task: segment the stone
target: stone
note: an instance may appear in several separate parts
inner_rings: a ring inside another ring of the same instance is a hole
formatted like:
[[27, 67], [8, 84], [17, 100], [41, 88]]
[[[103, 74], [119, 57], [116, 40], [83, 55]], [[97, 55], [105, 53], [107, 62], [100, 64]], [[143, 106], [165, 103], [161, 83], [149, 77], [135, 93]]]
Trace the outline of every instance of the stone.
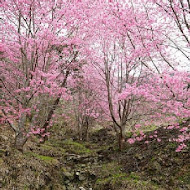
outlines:
[[79, 176], [79, 180], [82, 181], [83, 181], [87, 178], [83, 175], [81, 173]]
[[75, 173], [78, 177], [80, 174], [80, 172], [78, 171]]
[[71, 173], [67, 171], [65, 171], [64, 173], [63, 171], [63, 176], [65, 180], [67, 179], [72, 180], [74, 177], [75, 176]]
[[87, 190], [83, 187], [79, 187], [79, 190]]

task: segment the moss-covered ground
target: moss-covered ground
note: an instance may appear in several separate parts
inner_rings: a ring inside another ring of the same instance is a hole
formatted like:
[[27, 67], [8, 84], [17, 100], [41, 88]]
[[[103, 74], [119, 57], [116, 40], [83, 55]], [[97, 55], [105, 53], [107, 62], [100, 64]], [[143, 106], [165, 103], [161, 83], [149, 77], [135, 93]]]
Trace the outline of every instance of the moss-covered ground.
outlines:
[[[39, 144], [35, 138], [28, 142], [23, 153], [8, 147], [5, 142], [1, 141], [0, 150], [0, 189], [5, 190], [13, 189], [24, 190], [76, 190], [84, 188], [86, 190], [92, 189], [97, 190], [171, 190], [190, 189], [190, 151], [188, 149], [183, 152], [177, 153], [175, 151], [177, 144], [172, 142], [168, 142], [164, 141], [160, 143], [154, 141], [147, 146], [143, 141], [132, 145], [127, 145], [123, 151], [117, 150], [117, 139], [104, 131], [97, 132], [91, 136], [91, 140], [88, 142], [75, 141], [71, 138], [64, 137], [60, 138], [53, 136], [43, 144]], [[161, 131], [163, 136], [165, 131]], [[171, 134], [165, 134], [168, 136]]]

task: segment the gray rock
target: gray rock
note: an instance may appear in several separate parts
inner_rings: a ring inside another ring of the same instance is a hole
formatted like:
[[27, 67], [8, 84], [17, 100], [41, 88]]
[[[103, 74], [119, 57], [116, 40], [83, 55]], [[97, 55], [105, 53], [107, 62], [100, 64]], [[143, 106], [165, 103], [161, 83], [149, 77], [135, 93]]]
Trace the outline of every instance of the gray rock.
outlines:
[[75, 173], [78, 177], [80, 174], [80, 172], [78, 171]]
[[70, 172], [66, 171], [64, 172], [63, 173], [63, 177], [66, 181], [66, 179], [72, 180], [74, 178], [74, 174]]
[[83, 187], [79, 187], [79, 190], [87, 190]]
[[80, 176], [79, 174], [79, 179], [80, 181], [84, 181], [86, 178], [82, 173]]

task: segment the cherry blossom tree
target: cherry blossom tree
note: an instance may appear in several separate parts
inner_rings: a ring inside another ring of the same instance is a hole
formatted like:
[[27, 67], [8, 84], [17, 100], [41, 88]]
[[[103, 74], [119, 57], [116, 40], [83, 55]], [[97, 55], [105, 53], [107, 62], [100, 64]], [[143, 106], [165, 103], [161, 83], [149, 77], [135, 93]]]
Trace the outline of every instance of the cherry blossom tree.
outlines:
[[73, 75], [74, 79], [71, 80], [75, 83], [69, 86], [71, 86], [71, 92], [73, 101], [71, 106], [74, 111], [75, 118], [78, 131], [79, 140], [83, 140], [84, 139], [88, 141], [89, 139], [89, 133], [90, 127], [98, 121], [99, 122], [104, 121], [102, 120], [106, 118], [105, 112], [107, 103], [104, 99], [105, 98], [103, 89], [105, 86], [103, 85], [101, 80], [98, 74], [94, 68], [86, 64], [76, 75]]
[[182, 61], [185, 63], [179, 63], [184, 66], [189, 63], [189, 41], [190, 43], [189, 36], [189, 20], [190, 2], [187, 0], [165, 0], [167, 1], [159, 0], [155, 0], [152, 2], [154, 2], [158, 10], [163, 21], [165, 26], [170, 29], [170, 33], [166, 34], [165, 32], [165, 34], [168, 40], [168, 45], [169, 45], [171, 49], [175, 50], [174, 53], [183, 58]]
[[73, 14], [75, 7], [72, 2], [68, 3], [61, 1], [41, 1], [5, 0], [1, 2], [1, 59], [0, 64], [1, 100], [1, 109], [3, 114], [3, 118], [15, 132], [15, 145], [17, 149], [22, 150], [28, 136], [35, 134], [41, 135], [43, 139], [48, 136], [48, 129], [51, 125], [51, 121], [55, 111], [61, 99], [67, 98], [67, 92], [66, 88], [68, 76], [72, 73], [72, 71], [80, 65], [79, 54], [81, 43], [79, 37], [76, 37], [77, 33], [78, 22], [77, 15]]
[[[169, 126], [164, 128], [167, 130], [171, 130], [175, 129], [178, 130], [179, 136], [167, 140], [178, 142], [180, 146], [175, 150], [178, 152], [182, 150], [182, 149], [186, 147], [185, 143], [190, 139], [190, 134], [188, 129], [189, 125], [187, 121], [188, 121], [190, 113], [189, 94], [189, 89], [188, 85], [190, 80], [188, 72], [179, 72], [174, 72], [168, 73], [164, 73], [161, 75], [155, 74], [150, 77], [145, 81], [138, 86], [138, 91], [136, 85], [132, 85], [127, 87], [123, 92], [120, 97], [120, 99], [129, 99], [132, 95], [140, 98], [143, 98], [144, 102], [144, 106], [146, 106], [146, 113], [148, 110], [150, 114], [148, 118], [149, 122], [146, 121], [146, 118], [142, 118], [141, 122], [152, 124], [158, 124], [158, 122], [163, 125], [169, 124], [167, 125]], [[128, 142], [131, 144], [137, 141], [143, 140], [146, 136], [142, 131], [139, 124], [134, 131], [133, 138], [128, 139]], [[158, 136], [157, 132], [156, 134], [149, 137], [150, 139], [156, 138], [159, 143], [162, 140]], [[178, 121], [184, 118], [184, 122], [180, 127]], [[135, 135], [140, 129], [140, 136]]]
[[[78, 122], [79, 135], [81, 139], [82, 126], [86, 125], [88, 135], [89, 121], [102, 118], [113, 121], [113, 126], [118, 135], [120, 150], [124, 146], [126, 126], [147, 120], [153, 122], [164, 117], [163, 121], [168, 123], [183, 118], [188, 119], [190, 114], [189, 109], [189, 73], [181, 67], [182, 63], [173, 54], [175, 49], [189, 61], [189, 26], [188, 22], [189, 2], [184, 0], [157, 0], [147, 1], [132, 0], [127, 2], [120, 0], [99, 1], [85, 0], [68, 1], [62, 0], [44, 0], [40, 1], [32, 0], [3, 0], [1, 4], [0, 63], [0, 108], [3, 116], [0, 121], [8, 123], [15, 133], [15, 148], [22, 150], [25, 143], [30, 135], [35, 134], [40, 136], [42, 141], [46, 140], [49, 134], [48, 129], [53, 123], [57, 108], [61, 106], [61, 102], [68, 101], [72, 106]], [[187, 130], [183, 130], [185, 137], [180, 139], [188, 140]], [[69, 115], [64, 107], [64, 114]], [[179, 147], [185, 147], [182, 143]]]
[[97, 31], [91, 40], [93, 43], [95, 40], [95, 46], [94, 44], [90, 46], [93, 50], [93, 56], [92, 61], [95, 68], [101, 73], [102, 79], [105, 83], [108, 103], [109, 106], [110, 116], [113, 122], [113, 125], [119, 136], [119, 148], [122, 149], [125, 135], [125, 130], [126, 126], [130, 121], [139, 119], [143, 116], [147, 115], [146, 111], [139, 108], [144, 106], [142, 97], [139, 99], [134, 96], [128, 99], [120, 99], [117, 97], [128, 88], [125, 86], [135, 85], [138, 92], [138, 87], [141, 83], [143, 79], [148, 77], [148, 71], [157, 72], [163, 67], [168, 65], [168, 63], [162, 59], [162, 67], [158, 60], [166, 51], [166, 47], [160, 45], [167, 39], [163, 36], [159, 36], [163, 26], [157, 25], [158, 17], [154, 16], [155, 12], [150, 9], [144, 7], [144, 4], [138, 4], [135, 2], [124, 3], [120, 1], [111, 1], [107, 4], [106, 8], [101, 10], [103, 17], [99, 19], [101, 22], [96, 23], [95, 27]]

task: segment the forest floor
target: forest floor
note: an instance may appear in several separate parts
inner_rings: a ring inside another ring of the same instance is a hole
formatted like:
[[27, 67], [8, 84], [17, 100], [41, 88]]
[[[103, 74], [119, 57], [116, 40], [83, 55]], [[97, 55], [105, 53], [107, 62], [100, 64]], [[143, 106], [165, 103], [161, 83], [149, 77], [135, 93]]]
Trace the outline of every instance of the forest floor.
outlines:
[[12, 148], [10, 148], [12, 144], [11, 139], [12, 139], [11, 132], [5, 129], [1, 129], [0, 134], [0, 189], [5, 190], [155, 190], [162, 190], [160, 189], [173, 190], [190, 189], [190, 150], [189, 148], [179, 153], [175, 152], [177, 145], [173, 142], [169, 142], [168, 138], [177, 132], [173, 130], [166, 130], [162, 128], [157, 130], [160, 138], [165, 139], [159, 143], [153, 139], [151, 143], [145, 145], [144, 141], [136, 143], [132, 145], [127, 145], [122, 152], [117, 149], [117, 140], [110, 130], [102, 129], [91, 134], [89, 142], [81, 142], [73, 140], [72, 134], [69, 136], [53, 134], [46, 143], [38, 145], [36, 137], [30, 140], [25, 147], [24, 154]]

